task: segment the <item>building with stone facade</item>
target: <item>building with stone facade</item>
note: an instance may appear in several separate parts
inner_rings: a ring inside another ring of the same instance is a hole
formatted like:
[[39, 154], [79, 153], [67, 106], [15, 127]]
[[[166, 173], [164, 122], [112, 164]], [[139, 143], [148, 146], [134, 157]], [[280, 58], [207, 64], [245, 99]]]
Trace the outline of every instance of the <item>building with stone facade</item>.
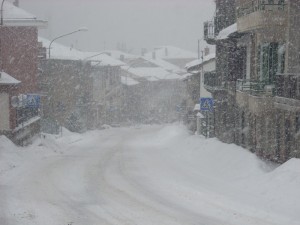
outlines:
[[[298, 75], [299, 71], [299, 33], [298, 28], [299, 24], [300, 2], [295, 0], [256, 1], [244, 0], [237, 0], [232, 2], [236, 17], [232, 22], [232, 26], [218, 28], [219, 33], [209, 36], [208, 41], [213, 40], [217, 47], [217, 64], [216, 79], [207, 83], [207, 89], [211, 90], [216, 101], [216, 136], [222, 140], [240, 145], [254, 152], [261, 157], [278, 162], [284, 162], [292, 157], [299, 157], [299, 95]], [[220, 52], [220, 48], [231, 48], [226, 51], [229, 56], [225, 57]], [[229, 68], [228, 76], [217, 68]], [[222, 32], [227, 37], [219, 37]], [[223, 4], [218, 5], [222, 7], [228, 7]], [[235, 62], [231, 66], [230, 62]]]

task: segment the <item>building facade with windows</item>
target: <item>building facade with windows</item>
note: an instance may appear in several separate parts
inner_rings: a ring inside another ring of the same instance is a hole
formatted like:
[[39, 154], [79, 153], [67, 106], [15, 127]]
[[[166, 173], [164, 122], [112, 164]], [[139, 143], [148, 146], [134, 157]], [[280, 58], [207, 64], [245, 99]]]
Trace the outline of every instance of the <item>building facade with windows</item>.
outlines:
[[[227, 139], [252, 151], [264, 158], [282, 163], [292, 157], [299, 157], [299, 138], [298, 134], [299, 124], [299, 108], [298, 97], [299, 87], [298, 83], [299, 63], [299, 33], [298, 28], [299, 24], [299, 8], [300, 2], [293, 0], [285, 1], [281, 0], [263, 1], [235, 0], [236, 17], [235, 22], [236, 29], [232, 29], [225, 38], [218, 35], [207, 35], [210, 39], [214, 38], [217, 48], [217, 65], [216, 80], [211, 81], [207, 88], [213, 91], [216, 102], [216, 135], [222, 140]], [[220, 54], [222, 48], [228, 49], [224, 51], [229, 55]], [[222, 71], [218, 70], [218, 66], [226, 68]], [[219, 28], [221, 34], [225, 31]], [[218, 100], [218, 94], [222, 97]]]
[[[283, 94], [288, 87], [283, 84], [291, 77], [286, 74], [294, 73], [297, 69], [295, 67], [296, 59], [300, 56], [294, 51], [297, 44], [297, 35], [299, 39], [299, 34], [296, 28], [299, 24], [295, 15], [299, 12], [299, 2], [293, 0], [289, 1], [275, 0], [277, 1], [256, 1], [252, 4], [247, 1], [237, 1], [237, 31], [242, 35], [237, 43], [245, 49], [244, 59], [242, 66], [243, 74], [242, 79], [238, 80], [236, 90], [238, 131], [237, 134], [237, 143], [248, 148], [257, 154], [263, 157], [274, 161], [283, 162], [299, 154], [296, 148], [292, 149], [297, 144], [296, 129], [297, 119], [295, 114], [297, 110], [293, 109], [294, 113], [290, 112], [291, 108], [280, 105], [281, 101], [288, 102], [288, 98], [283, 99], [277, 96]], [[292, 85], [293, 81], [288, 84]]]
[[[13, 79], [19, 81], [18, 85], [7, 85], [2, 82], [0, 91], [2, 96], [5, 95], [4, 88], [10, 97], [4, 101], [9, 103], [4, 106], [10, 108], [2, 111], [5, 113], [9, 112], [9, 121], [8, 126], [0, 128], [0, 133], [6, 135], [18, 144], [25, 144], [29, 142], [30, 138], [39, 132], [39, 96], [37, 84], [38, 68], [38, 29], [46, 27], [47, 23], [44, 21], [39, 20], [33, 15], [19, 8], [17, 3], [14, 5], [8, 2], [4, 2], [3, 7], [3, 23], [0, 27], [0, 64], [3, 77], [1, 79], [9, 76]], [[8, 117], [3, 115], [1, 118], [7, 120]]]

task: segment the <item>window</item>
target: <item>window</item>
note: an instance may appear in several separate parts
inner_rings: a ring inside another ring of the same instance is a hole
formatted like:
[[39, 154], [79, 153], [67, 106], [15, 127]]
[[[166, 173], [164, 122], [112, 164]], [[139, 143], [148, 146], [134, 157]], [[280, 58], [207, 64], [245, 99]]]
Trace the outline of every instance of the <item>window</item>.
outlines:
[[278, 68], [278, 43], [265, 43], [267, 44], [263, 44], [260, 48], [260, 77], [261, 81], [263, 81], [267, 84], [273, 84], [275, 76], [277, 72]]

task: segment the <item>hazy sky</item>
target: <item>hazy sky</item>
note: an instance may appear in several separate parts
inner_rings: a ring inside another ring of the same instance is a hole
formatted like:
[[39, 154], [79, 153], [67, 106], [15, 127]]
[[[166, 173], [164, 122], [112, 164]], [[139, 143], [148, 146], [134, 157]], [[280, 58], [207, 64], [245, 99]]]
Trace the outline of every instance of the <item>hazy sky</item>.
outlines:
[[203, 38], [203, 22], [212, 18], [215, 6], [213, 0], [20, 0], [20, 6], [30, 12], [42, 19], [48, 20], [49, 24], [48, 29], [40, 31], [40, 35], [50, 39], [62, 34], [75, 30], [80, 27], [87, 27], [90, 31], [77, 33], [71, 36], [61, 39], [58, 41], [69, 46], [73, 44], [76, 47], [83, 50], [96, 51], [107, 49], [115, 49], [118, 43], [126, 43], [127, 48], [132, 50], [138, 54], [141, 50], [144, 47], [151, 51], [155, 46], [166, 45], [173, 45], [190, 50], [197, 51], [197, 40]]

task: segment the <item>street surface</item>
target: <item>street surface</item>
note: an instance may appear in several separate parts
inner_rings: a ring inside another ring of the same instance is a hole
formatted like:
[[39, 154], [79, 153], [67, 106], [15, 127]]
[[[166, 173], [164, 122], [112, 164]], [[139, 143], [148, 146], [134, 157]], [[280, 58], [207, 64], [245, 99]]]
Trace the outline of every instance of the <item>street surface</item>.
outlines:
[[291, 162], [281, 170], [276, 165], [266, 164], [247, 151], [237, 146], [224, 144], [214, 139], [207, 140], [202, 137], [189, 135], [185, 129], [179, 125], [147, 126], [128, 128], [119, 128], [89, 132], [85, 134], [74, 134], [64, 131], [63, 138], [48, 137], [24, 149], [15, 147], [2, 138], [0, 142], [0, 160], [0, 225], [175, 225], [299, 225], [299, 172], [290, 169], [299, 166], [299, 160]]

